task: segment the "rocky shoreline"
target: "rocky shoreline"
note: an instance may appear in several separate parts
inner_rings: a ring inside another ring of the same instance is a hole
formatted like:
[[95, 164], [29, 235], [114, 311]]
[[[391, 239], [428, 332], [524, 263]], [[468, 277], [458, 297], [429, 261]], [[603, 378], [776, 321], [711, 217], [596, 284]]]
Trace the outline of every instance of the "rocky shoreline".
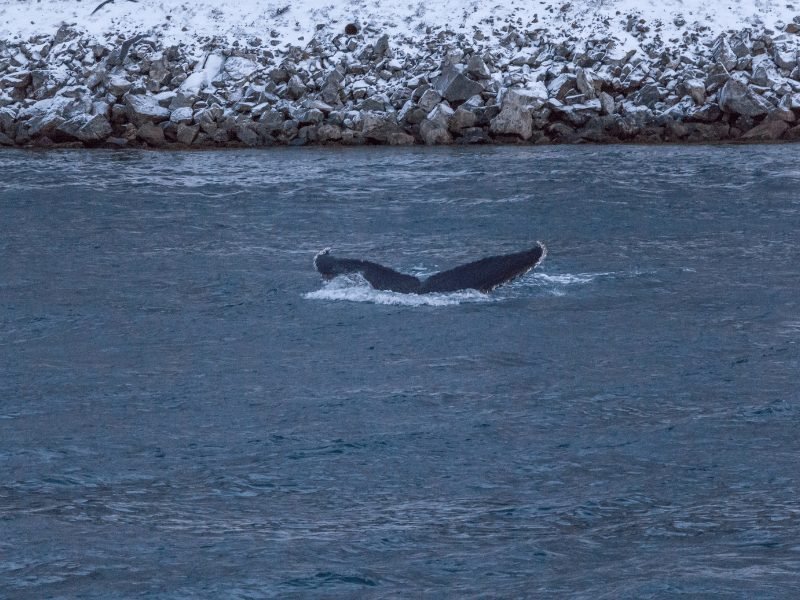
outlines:
[[19, 147], [205, 148], [313, 145], [414, 144], [682, 143], [800, 141], [800, 16], [776, 29], [727, 31], [712, 37], [699, 26], [684, 29], [682, 37], [662, 41], [656, 25], [630, 18], [626, 27], [640, 38], [640, 47], [626, 50], [609, 38], [552, 37], [546, 30], [499, 24], [492, 36], [431, 30], [416, 39], [392, 39], [377, 29], [351, 22], [337, 31], [321, 26], [308, 45], [281, 47], [277, 40], [253, 37], [244, 43], [209, 37], [195, 45], [164, 45], [156, 35], [111, 36], [98, 40], [71, 26], [21, 42], [0, 41], [0, 146]]

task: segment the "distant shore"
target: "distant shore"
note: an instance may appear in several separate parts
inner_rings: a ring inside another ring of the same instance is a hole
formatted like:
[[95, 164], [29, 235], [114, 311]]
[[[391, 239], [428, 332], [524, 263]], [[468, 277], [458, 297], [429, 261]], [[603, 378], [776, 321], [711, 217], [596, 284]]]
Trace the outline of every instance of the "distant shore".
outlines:
[[622, 49], [609, 37], [584, 40], [550, 36], [546, 30], [502, 26], [498, 40], [446, 31], [419, 39], [418, 50], [412, 53], [379, 30], [353, 23], [317, 34], [307, 45], [278, 48], [255, 37], [245, 44], [209, 38], [200, 53], [186, 45], [165, 45], [156, 34], [121, 35], [103, 41], [65, 24], [53, 35], [37, 35], [23, 42], [0, 41], [0, 146], [27, 147], [196, 148], [383, 144], [394, 145], [605, 143], [682, 143], [800, 141], [800, 66], [798, 62], [800, 16], [778, 31], [765, 28], [722, 32], [704, 42], [689, 29], [678, 43], [651, 39], [638, 49]]

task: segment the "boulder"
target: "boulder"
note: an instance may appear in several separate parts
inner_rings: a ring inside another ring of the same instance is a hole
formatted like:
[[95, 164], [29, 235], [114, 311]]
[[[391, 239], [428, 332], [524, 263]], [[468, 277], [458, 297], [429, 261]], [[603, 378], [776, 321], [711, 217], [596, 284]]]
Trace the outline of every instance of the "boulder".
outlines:
[[258, 121], [262, 126], [263, 129], [268, 132], [273, 132], [281, 130], [286, 119], [286, 118], [283, 112], [276, 109], [268, 109], [259, 117]]
[[467, 74], [477, 80], [487, 80], [491, 79], [491, 73], [483, 58], [476, 54], [473, 54], [470, 58], [467, 65]]
[[714, 103], [707, 103], [697, 107], [693, 107], [687, 111], [686, 120], [693, 122], [712, 123], [720, 120], [723, 114], [718, 104]]
[[342, 83], [345, 77], [337, 70], [332, 70], [326, 77], [321, 90], [322, 99], [327, 103], [331, 105], [338, 105], [341, 101]]
[[475, 113], [467, 109], [463, 105], [457, 108], [451, 117], [449, 123], [449, 130], [454, 133], [459, 133], [461, 130], [474, 127], [477, 121], [477, 118]]
[[442, 96], [439, 92], [433, 89], [428, 89], [424, 92], [423, 92], [417, 103], [418, 108], [426, 112], [426, 114], [432, 110], [437, 105], [441, 102]]
[[163, 129], [159, 126], [151, 122], [144, 122], [138, 128], [136, 134], [139, 139], [151, 146], [158, 147], [163, 146], [166, 142]]
[[791, 141], [800, 141], [800, 125], [791, 128], [786, 131], [783, 136], [783, 139]]
[[636, 92], [633, 98], [635, 103], [652, 109], [656, 104], [662, 100], [668, 95], [668, 91], [656, 84], [646, 84]]
[[797, 54], [797, 50], [793, 49], [775, 47], [773, 53], [773, 60], [778, 67], [791, 71], [793, 69], [798, 65]]
[[749, 83], [762, 87], [772, 87], [783, 82], [784, 79], [770, 59], [764, 59], [753, 63], [753, 73]]
[[575, 75], [568, 73], [562, 73], [547, 84], [547, 90], [551, 98], [554, 98], [560, 101], [563, 101], [570, 91], [577, 89], [577, 79]]
[[483, 86], [479, 83], [468, 78], [454, 65], [446, 65], [439, 76], [433, 80], [432, 86], [442, 97], [450, 102], [462, 102], [470, 97], [483, 91]]
[[11, 133], [15, 129], [16, 117], [17, 111], [8, 107], [0, 108], [0, 132], [7, 134]]
[[789, 125], [785, 122], [781, 120], [767, 120], [745, 132], [740, 139], [750, 141], [772, 141], [780, 139], [783, 134], [789, 129]]
[[319, 126], [317, 130], [317, 135], [320, 142], [337, 141], [342, 139], [342, 132], [341, 127], [333, 124], [325, 123]]
[[95, 143], [103, 141], [111, 135], [112, 131], [111, 125], [106, 117], [101, 115], [96, 115], [92, 116], [83, 114], [68, 120], [58, 126], [57, 131], [69, 138], [78, 140], [85, 143]]
[[405, 133], [397, 123], [393, 114], [374, 112], [366, 112], [361, 114], [361, 133], [364, 139], [375, 142], [382, 142], [391, 143], [391, 141], [398, 133]]
[[684, 83], [685, 92], [691, 97], [695, 104], [700, 105], [704, 104], [706, 96], [706, 92], [705, 83], [700, 79], [694, 78], [686, 81]]
[[733, 69], [736, 66], [738, 58], [731, 47], [725, 36], [721, 35], [716, 41], [713, 47], [712, 54], [715, 61], [729, 71]]
[[766, 100], [757, 94], [748, 86], [731, 77], [725, 84], [719, 92], [719, 105], [723, 112], [749, 116], [751, 117], [766, 114], [772, 110], [772, 105]]
[[[246, 145], [251, 147], [259, 145], [259, 136], [249, 123], [239, 123], [235, 129], [235, 135], [237, 139]], [[255, 126], [255, 123], [251, 124]]]
[[460, 131], [456, 143], [463, 144], [488, 144], [492, 141], [483, 127], [470, 127]]
[[302, 97], [307, 91], [307, 87], [299, 76], [295, 74], [290, 78], [288, 83], [287, 92], [290, 98], [296, 100]]
[[532, 135], [532, 117], [529, 110], [512, 104], [505, 105], [500, 113], [490, 121], [490, 133], [497, 135], [511, 135], [516, 136], [524, 140], [528, 140]]
[[192, 145], [198, 135], [200, 128], [197, 124], [194, 125], [178, 124], [176, 136], [178, 142], [187, 146]]
[[612, 96], [606, 92], [602, 91], [598, 95], [601, 105], [601, 114], [605, 115], [609, 115], [615, 113], [615, 102]]
[[576, 71], [576, 85], [578, 89], [586, 98], [591, 99], [596, 97], [596, 92], [593, 74], [588, 70], [579, 67]]
[[171, 112], [166, 108], [160, 106], [156, 98], [144, 95], [127, 93], [124, 97], [124, 101], [129, 121], [138, 127], [140, 127], [146, 123], [154, 124], [169, 119]]
[[231, 79], [235, 81], [239, 81], [250, 77], [259, 67], [257, 63], [247, 58], [232, 56], [225, 61], [223, 68], [223, 72]]
[[188, 125], [192, 123], [193, 119], [193, 112], [191, 107], [182, 107], [174, 109], [172, 112], [169, 119], [172, 123], [176, 124], [181, 124]]
[[427, 118], [420, 123], [420, 136], [426, 145], [451, 144], [452, 142], [452, 137], [449, 132], [446, 125], [442, 126], [440, 122], [431, 120]]
[[0, 79], [0, 87], [7, 88], [19, 88], [23, 89], [31, 83], [32, 79], [30, 71], [22, 70], [4, 74]]

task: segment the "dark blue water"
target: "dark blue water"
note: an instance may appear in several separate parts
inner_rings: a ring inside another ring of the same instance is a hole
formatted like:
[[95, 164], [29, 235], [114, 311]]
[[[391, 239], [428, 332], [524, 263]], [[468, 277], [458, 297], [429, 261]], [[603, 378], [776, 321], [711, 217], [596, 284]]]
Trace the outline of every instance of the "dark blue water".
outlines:
[[[0, 598], [466, 598], [795, 598], [800, 581], [800, 156], [794, 147], [626, 147], [587, 148], [389, 149], [195, 153], [0, 152]], [[356, 280], [321, 283], [311, 257], [324, 246], [410, 272], [428, 273], [489, 254], [521, 250], [540, 239], [549, 247], [542, 267], [488, 297], [470, 292], [421, 298], [373, 291]]]

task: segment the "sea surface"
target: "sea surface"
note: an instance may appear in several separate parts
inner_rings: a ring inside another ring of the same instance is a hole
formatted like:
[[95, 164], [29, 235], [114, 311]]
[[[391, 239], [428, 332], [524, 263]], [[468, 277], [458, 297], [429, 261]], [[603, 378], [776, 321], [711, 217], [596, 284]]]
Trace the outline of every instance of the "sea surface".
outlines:
[[[457, 149], [295, 149], [185, 153], [136, 151], [0, 152], [0, 597], [9, 599], [208, 598], [797, 598], [800, 587], [800, 153], [795, 145], [725, 147], [633, 146]], [[488, 255], [523, 250], [541, 239], [550, 251], [540, 268], [489, 295], [472, 292], [418, 296], [374, 291], [356, 277], [323, 283], [311, 262], [321, 248], [423, 275]]]

